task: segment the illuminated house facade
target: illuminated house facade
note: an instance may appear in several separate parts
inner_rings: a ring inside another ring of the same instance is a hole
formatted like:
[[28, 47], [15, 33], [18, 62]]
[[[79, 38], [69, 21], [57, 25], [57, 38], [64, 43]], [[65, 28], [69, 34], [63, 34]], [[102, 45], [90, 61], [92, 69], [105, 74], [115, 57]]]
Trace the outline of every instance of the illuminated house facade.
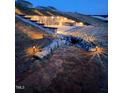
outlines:
[[66, 15], [62, 16], [61, 17], [61, 12], [60, 15], [57, 11], [56, 13], [55, 11], [52, 7], [52, 9], [49, 7], [38, 7], [34, 8], [32, 4], [30, 2], [23, 0], [17, 0], [16, 3], [15, 11], [17, 15], [24, 15], [24, 17], [28, 19], [29, 18], [31, 20], [40, 24], [42, 24], [46, 27], [53, 27], [57, 28], [65, 26], [67, 27], [68, 25], [68, 27], [71, 26], [84, 26], [85, 23], [82, 22], [76, 19], [70, 18], [71, 17], [66, 17]]
[[34, 21], [38, 21], [36, 22], [46, 25], [44, 26], [53, 27], [66, 26], [83, 26], [84, 25], [83, 22], [77, 22], [71, 19], [65, 18], [67, 17], [59, 16], [46, 16], [32, 15], [27, 15], [24, 17], [29, 18]]

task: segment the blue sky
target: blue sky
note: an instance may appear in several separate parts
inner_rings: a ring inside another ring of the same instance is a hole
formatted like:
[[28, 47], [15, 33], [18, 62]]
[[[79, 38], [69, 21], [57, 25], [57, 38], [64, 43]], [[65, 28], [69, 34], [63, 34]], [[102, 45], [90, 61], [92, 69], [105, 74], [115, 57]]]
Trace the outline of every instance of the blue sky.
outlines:
[[60, 10], [65, 11], [79, 12], [85, 14], [93, 14], [98, 15], [96, 14], [101, 15], [108, 14], [108, 0], [26, 0], [30, 2], [35, 6], [41, 5], [42, 6], [51, 6], [55, 7]]

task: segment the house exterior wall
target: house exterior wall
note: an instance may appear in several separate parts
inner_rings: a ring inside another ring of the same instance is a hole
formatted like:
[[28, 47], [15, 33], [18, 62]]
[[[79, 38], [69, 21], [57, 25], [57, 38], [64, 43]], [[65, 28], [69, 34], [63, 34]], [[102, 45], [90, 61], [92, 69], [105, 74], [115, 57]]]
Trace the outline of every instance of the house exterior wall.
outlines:
[[53, 25], [60, 26], [70, 25], [77, 26], [83, 26], [84, 25], [83, 22], [77, 22], [75, 21], [62, 16], [44, 16], [32, 15], [34, 16], [30, 15], [26, 15], [25, 17], [31, 18], [31, 20], [34, 20], [40, 22], [38, 23], [42, 23], [46, 25], [47, 26]]

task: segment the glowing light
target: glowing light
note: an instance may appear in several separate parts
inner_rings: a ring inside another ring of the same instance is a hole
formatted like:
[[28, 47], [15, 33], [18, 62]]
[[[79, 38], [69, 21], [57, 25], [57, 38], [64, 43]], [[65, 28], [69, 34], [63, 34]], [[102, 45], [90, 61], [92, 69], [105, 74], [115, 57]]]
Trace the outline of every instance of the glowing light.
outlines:
[[32, 39], [37, 39], [35, 40], [39, 39], [43, 39], [44, 37], [44, 35], [40, 33], [34, 32], [27, 32], [28, 37], [30, 37]]
[[23, 12], [16, 8], [15, 7], [15, 12], [18, 14], [23, 14]]
[[30, 57], [34, 56], [37, 52], [41, 51], [40, 47], [38, 46], [32, 46], [34, 47], [30, 47], [25, 50], [26, 54], [26, 56]]
[[94, 53], [92, 54], [96, 53], [94, 54], [102, 54], [104, 52], [104, 48], [103, 48], [96, 46], [95, 48], [91, 48], [91, 50], [90, 51]]
[[64, 18], [64, 20], [67, 20], [67, 18]]
[[50, 17], [53, 19], [54, 19], [54, 16]]
[[78, 26], [83, 26], [83, 24], [84, 23], [80, 22], [79, 21]]
[[101, 64], [102, 63], [103, 63], [101, 59], [101, 56], [106, 57], [108, 56], [106, 56], [107, 54], [106, 49], [96, 46], [96, 47], [89, 50], [91, 52], [87, 55], [92, 57], [90, 58], [89, 62], [92, 61], [96, 56]]
[[92, 48], [88, 51], [90, 52], [84, 52], [83, 55], [88, 61], [89, 62], [93, 62], [97, 60], [97, 62], [101, 63], [102, 65], [103, 66], [104, 66], [103, 61], [102, 57], [103, 58], [107, 59], [105, 58], [109, 57], [107, 56], [108, 54], [107, 53], [107, 49], [100, 47], [96, 46], [95, 48]]
[[71, 22], [76, 22], [73, 20], [71, 20]]
[[57, 33], [58, 34], [62, 34], [66, 35], [67, 33], [63, 31], [58, 30]]

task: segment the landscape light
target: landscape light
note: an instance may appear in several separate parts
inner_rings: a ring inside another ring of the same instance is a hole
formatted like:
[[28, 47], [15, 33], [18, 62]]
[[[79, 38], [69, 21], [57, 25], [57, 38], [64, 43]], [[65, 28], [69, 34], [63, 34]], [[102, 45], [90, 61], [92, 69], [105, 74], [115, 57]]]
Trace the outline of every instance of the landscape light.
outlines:
[[36, 53], [41, 51], [40, 46], [34, 46], [30, 47], [25, 50], [26, 54], [26, 56], [31, 57], [35, 55]]
[[107, 57], [107, 53], [106, 49], [105, 49], [101, 47], [95, 46], [97, 47], [93, 48], [90, 49], [88, 54], [86, 55], [91, 57], [89, 61], [89, 62], [92, 61], [96, 56], [100, 63], [103, 63], [101, 57], [104, 56], [102, 57]]

